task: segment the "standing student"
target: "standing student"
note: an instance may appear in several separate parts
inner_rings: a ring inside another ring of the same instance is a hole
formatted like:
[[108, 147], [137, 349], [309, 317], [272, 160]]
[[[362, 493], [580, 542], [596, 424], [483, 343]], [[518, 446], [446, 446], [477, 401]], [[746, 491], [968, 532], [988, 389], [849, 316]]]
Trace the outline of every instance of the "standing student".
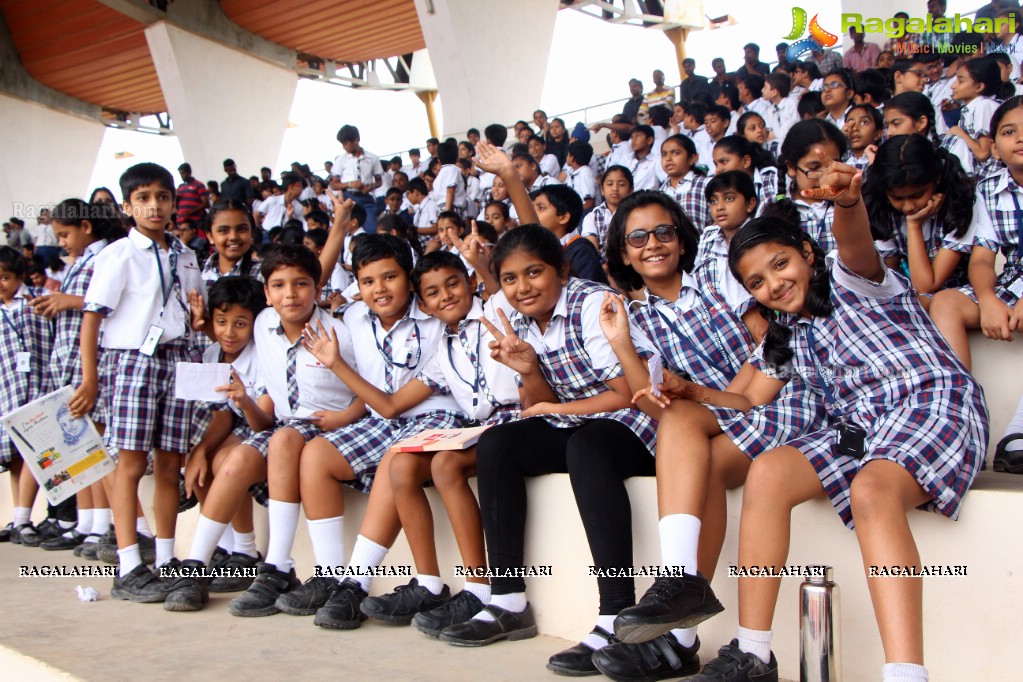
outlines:
[[[191, 403], [173, 397], [176, 363], [195, 360], [187, 295], [196, 290], [205, 299], [206, 291], [194, 253], [165, 231], [173, 211], [174, 183], [170, 173], [154, 163], [140, 163], [126, 170], [120, 180], [125, 211], [134, 223], [126, 239], [116, 241], [95, 257], [92, 279], [86, 292], [80, 343], [82, 381], [68, 405], [75, 416], [85, 415], [94, 407], [98, 392], [104, 394], [107, 425], [103, 438], [107, 447], [119, 451], [111, 503], [118, 546], [119, 574], [114, 580], [112, 597], [139, 602], [162, 602], [166, 595], [165, 585], [142, 563], [136, 526], [138, 485], [146, 470], [148, 452], [155, 450], [153, 466], [155, 480], [156, 558], [157, 568], [172, 561], [178, 498], [180, 461], [188, 449]], [[97, 364], [101, 324], [105, 375], [100, 379]]]
[[601, 179], [600, 188], [604, 201], [597, 205], [583, 220], [581, 228], [581, 235], [587, 239], [603, 254], [607, 234], [611, 221], [619, 203], [633, 191], [633, 177], [631, 172], [627, 167], [619, 165], [612, 165], [605, 170]]
[[630, 171], [633, 177], [634, 190], [656, 189], [659, 185], [657, 173], [657, 163], [660, 159], [655, 159], [651, 153], [655, 138], [653, 128], [648, 125], [639, 125], [633, 129], [630, 139], [632, 153], [627, 162]]
[[[986, 450], [988, 414], [981, 389], [945, 343], [904, 278], [887, 269], [875, 248], [859, 189], [861, 176], [821, 152], [822, 184], [836, 203], [834, 227], [837, 258], [827, 257], [793, 221], [764, 217], [751, 222], [734, 237], [728, 257], [732, 271], [759, 303], [773, 312], [764, 346], [753, 361], [778, 387], [796, 372], [823, 401], [832, 425], [761, 455], [751, 465], [743, 493], [738, 565], [782, 567], [788, 551], [792, 508], [810, 499], [829, 498], [847, 527], [855, 527], [864, 569], [878, 565], [921, 566], [921, 561], [906, 515], [920, 506], [956, 519], [965, 493], [978, 472]], [[739, 578], [739, 633], [693, 680], [777, 680], [777, 661], [771, 652], [772, 626], [780, 578]], [[884, 680], [924, 681], [921, 579], [873, 577], [866, 579], [885, 654]], [[900, 367], [899, 373], [868, 371], [872, 367]], [[825, 372], [826, 367], [845, 367], [849, 371]], [[670, 397], [680, 393], [665, 386]]]
[[373, 196], [373, 191], [382, 186], [383, 169], [378, 157], [361, 147], [361, 137], [357, 126], [345, 125], [338, 130], [337, 139], [342, 145], [343, 153], [336, 157], [334, 163], [337, 168], [341, 186], [345, 193], [343, 197], [353, 199], [365, 209], [367, 217], [365, 223], [367, 232], [373, 232], [375, 228], [377, 212], [376, 202]]
[[204, 263], [202, 269], [202, 277], [208, 288], [214, 282], [225, 276], [247, 276], [261, 281], [260, 264], [256, 258], [251, 215], [245, 206], [226, 198], [213, 205], [208, 215], [206, 232], [216, 250]]
[[942, 145], [960, 159], [965, 171], [980, 180], [992, 172], [999, 162], [992, 155], [993, 137], [991, 131], [992, 116], [1000, 103], [996, 98], [1002, 86], [999, 68], [995, 61], [983, 57], [970, 60], [960, 66], [952, 83], [952, 98], [963, 102], [959, 124], [949, 128]]
[[709, 208], [707, 204], [704, 190], [708, 181], [706, 174], [697, 166], [701, 161], [708, 164], [711, 160], [702, 160], [692, 139], [683, 135], [675, 135], [666, 139], [661, 145], [661, 165], [668, 177], [660, 186], [659, 191], [672, 198], [683, 210], [686, 215], [700, 231], [711, 222]]
[[744, 172], [752, 177], [757, 195], [757, 212], [761, 212], [769, 204], [777, 200], [780, 190], [778, 169], [770, 155], [763, 147], [751, 142], [743, 136], [738, 134], [724, 137], [715, 145], [714, 158], [717, 173], [735, 170]]
[[441, 166], [435, 179], [430, 196], [440, 212], [447, 211], [455, 211], [461, 214], [465, 213], [467, 205], [466, 189], [460, 168], [457, 164], [458, 154], [457, 143], [452, 140], [446, 140], [438, 145], [438, 156]]

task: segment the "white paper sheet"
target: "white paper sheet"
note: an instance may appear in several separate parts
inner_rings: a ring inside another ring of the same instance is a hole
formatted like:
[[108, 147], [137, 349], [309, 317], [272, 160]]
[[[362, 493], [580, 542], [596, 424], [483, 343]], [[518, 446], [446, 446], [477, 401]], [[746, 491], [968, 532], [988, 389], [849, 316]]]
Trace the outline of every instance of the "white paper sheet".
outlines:
[[231, 378], [230, 365], [225, 363], [196, 363], [178, 362], [176, 366], [175, 385], [175, 398], [183, 400], [214, 402], [224, 402], [226, 398], [224, 393], [216, 391], [216, 387], [228, 384]]

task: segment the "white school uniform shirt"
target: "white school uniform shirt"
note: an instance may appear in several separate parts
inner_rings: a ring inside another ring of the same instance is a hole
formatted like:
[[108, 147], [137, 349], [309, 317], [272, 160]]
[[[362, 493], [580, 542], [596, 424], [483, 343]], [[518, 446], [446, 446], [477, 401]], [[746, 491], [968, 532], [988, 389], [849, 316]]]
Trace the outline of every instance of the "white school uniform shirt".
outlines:
[[375, 198], [381, 198], [385, 197], [387, 190], [391, 188], [393, 181], [394, 172], [387, 170], [382, 173], [381, 178], [381, 187], [374, 189], [372, 193]]
[[572, 188], [580, 197], [582, 200], [591, 199], [596, 199], [598, 195], [595, 178], [592, 171], [589, 166], [580, 166], [579, 168], [573, 169], [566, 167], [566, 179], [565, 184]]
[[452, 204], [452, 210], [464, 210], [467, 203], [466, 191], [460, 168], [453, 164], [442, 165], [433, 183], [433, 188], [429, 196], [432, 197], [439, 211], [444, 211], [446, 204], [447, 190], [451, 187], [456, 188]]
[[426, 170], [427, 166], [421, 158], [419, 164], [410, 164], [402, 167], [402, 171], [405, 172], [410, 180], [420, 175], [420, 173]]
[[1014, 33], [1009, 43], [1005, 48], [1010, 59], [1012, 68], [1009, 75], [1009, 81], [1014, 83], [1019, 79], [1021, 72], [1021, 60], [1023, 60], [1023, 37], [1017, 33]]
[[713, 161], [713, 152], [715, 143], [703, 125], [692, 132], [691, 137], [699, 155], [698, 164], [707, 167], [707, 176], [713, 176], [715, 172], [715, 165]]
[[[158, 324], [164, 331], [160, 339], [160, 344], [187, 337], [191, 332], [187, 295], [192, 290], [198, 291], [205, 301], [207, 294], [195, 253], [170, 234], [166, 235], [168, 246], [176, 252], [176, 269], [178, 284], [172, 285], [170, 254], [133, 227], [126, 238], [115, 241], [102, 250], [95, 258], [92, 277], [84, 301], [84, 311], [107, 312], [102, 325], [101, 346], [112, 349], [139, 349], [152, 325]], [[165, 307], [160, 274], [162, 268], [164, 285], [170, 289]]]
[[825, 120], [831, 123], [836, 126], [840, 130], [842, 130], [847, 116], [853, 105], [850, 105], [839, 117], [835, 118], [829, 113], [825, 116]]
[[652, 152], [642, 159], [637, 159], [634, 154], [625, 165], [629, 168], [633, 176], [633, 191], [657, 189], [660, 184], [656, 171], [660, 167], [659, 158], [655, 159]]
[[541, 175], [535, 180], [531, 186], [530, 191], [536, 190], [548, 185], [564, 184], [559, 180], [553, 176]]
[[[334, 163], [334, 168], [342, 184], [358, 180], [371, 188], [375, 183], [375, 178], [383, 176], [383, 170], [378, 157], [362, 148], [362, 153], [358, 156], [343, 152], [336, 157]], [[365, 191], [368, 195], [372, 189]]]
[[773, 132], [780, 148], [790, 128], [799, 121], [797, 107], [797, 103], [789, 97], [780, 98], [778, 105], [770, 104], [766, 119], [768, 126]]
[[[484, 317], [501, 330], [501, 322], [496, 310], [503, 309], [509, 320], [514, 311], [502, 293], [493, 295], [484, 305], [477, 297], [467, 316], [459, 325], [459, 330], [465, 333], [465, 342], [479, 361], [473, 365], [458, 333], [444, 327], [438, 351], [419, 373], [419, 379], [428, 385], [442, 387], [458, 405], [459, 411], [473, 420], [486, 420], [498, 406], [519, 404], [518, 374], [491, 357], [489, 346], [494, 337], [479, 320]], [[473, 386], [480, 383], [478, 377], [485, 378], [486, 390], [478, 389], [474, 391]], [[474, 393], [477, 402], [474, 408]]]
[[[350, 406], [355, 397], [353, 392], [328, 368], [321, 363], [305, 348], [301, 336], [293, 345], [282, 331], [280, 317], [274, 308], [266, 308], [255, 320], [253, 340], [256, 349], [258, 374], [274, 404], [275, 417], [279, 421], [294, 417], [306, 417], [317, 411], [338, 411]], [[351, 335], [344, 324], [316, 305], [309, 323], [316, 327], [317, 321], [328, 331], [332, 329], [336, 335], [341, 356], [351, 367], [356, 367]], [[298, 345], [295, 369], [300, 401], [293, 412], [288, 401], [287, 361], [288, 351], [294, 344]]]
[[[254, 340], [250, 339], [249, 343], [245, 346], [234, 361], [230, 363], [231, 368], [237, 373], [249, 397], [255, 399], [266, 389], [260, 378], [258, 367], [258, 360]], [[203, 352], [202, 362], [210, 364], [220, 363], [221, 346], [216, 341]], [[239, 417], [245, 418], [244, 412], [230, 400], [225, 400], [228, 407]]]
[[315, 197], [314, 191], [311, 186], [307, 186], [299, 193], [298, 200], [301, 202]]
[[333, 218], [333, 203], [329, 195], [325, 192], [315, 197], [321, 205], [323, 211]]
[[349, 272], [339, 263], [335, 263], [330, 279], [328, 283], [328, 287], [331, 292], [341, 292], [348, 288], [354, 281], [353, 275]]
[[823, 76], [822, 78], [814, 79], [809, 87], [809, 91], [821, 91], [823, 88]]
[[948, 127], [941, 109], [941, 103], [946, 100], [952, 100], [952, 83], [954, 79], [951, 77], [943, 78], [929, 85], [925, 86], [924, 94], [930, 99], [935, 112], [935, 130], [938, 135], [943, 135], [947, 133]]
[[357, 236], [366, 233], [365, 229], [361, 226], [353, 232], [345, 235], [343, 243], [341, 258], [342, 263], [351, 267], [353, 264], [353, 254], [351, 248], [351, 241]]
[[[282, 226], [288, 220], [285, 205], [285, 196], [282, 194], [269, 197], [258, 207], [257, 212], [264, 216], [261, 224], [263, 231]], [[307, 229], [305, 219], [303, 215], [303, 205], [296, 199], [292, 201], [293, 212], [290, 219], [296, 219], [301, 221], [305, 229]]]
[[[362, 300], [354, 303], [344, 312], [344, 323], [353, 339], [359, 339], [354, 349], [359, 374], [379, 389], [393, 394], [417, 375], [420, 370], [428, 365], [437, 351], [444, 328], [444, 323], [420, 310], [417, 299], [413, 296], [405, 317], [385, 331], [376, 316]], [[403, 413], [400, 417], [415, 417], [427, 412], [441, 410], [458, 413], [458, 404], [451, 396], [434, 394], [421, 403]], [[390, 337], [391, 352], [388, 356], [384, 350], [386, 337]], [[375, 410], [369, 408], [374, 417], [383, 418]]]
[[655, 159], [655, 173], [659, 182], [664, 182], [668, 176], [664, 171], [660, 160], [661, 156], [660, 154], [661, 146], [668, 136], [668, 131], [663, 127], [649, 124], [654, 132], [654, 140], [650, 154]]
[[550, 176], [557, 177], [560, 172], [560, 164], [559, 164], [556, 156], [552, 154], [545, 154], [538, 163], [542, 173]]
[[627, 142], [621, 142], [623, 143], [613, 144], [605, 166], [605, 170], [615, 165], [622, 165], [627, 167], [632, 155], [631, 145]]
[[414, 206], [413, 220], [413, 224], [417, 229], [424, 228], [429, 228], [436, 224], [439, 211], [437, 206], [430, 195], [426, 195], [420, 203]]
[[[514, 206], [509, 199], [499, 201], [509, 207], [509, 219], [518, 222], [518, 217], [517, 212]], [[477, 217], [477, 221], [486, 221], [485, 217], [486, 205], [482, 205]]]
[[755, 99], [743, 107], [742, 108], [743, 113], [752, 111], [760, 115], [769, 126], [770, 120], [767, 112], [771, 109], [772, 104], [762, 97], [760, 97]]
[[730, 114], [730, 119], [728, 127], [726, 130], [726, 136], [736, 134], [738, 118], [741, 116], [737, 111], [731, 111]]

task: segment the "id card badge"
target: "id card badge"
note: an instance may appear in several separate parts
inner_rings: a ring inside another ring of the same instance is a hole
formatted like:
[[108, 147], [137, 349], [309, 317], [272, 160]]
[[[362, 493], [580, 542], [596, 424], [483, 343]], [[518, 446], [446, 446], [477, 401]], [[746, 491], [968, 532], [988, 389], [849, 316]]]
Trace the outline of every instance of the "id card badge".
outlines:
[[30, 352], [23, 351], [16, 353], [16, 371], [22, 373], [27, 373], [31, 371], [31, 356]]
[[865, 441], [866, 431], [857, 425], [846, 420], [842, 419], [837, 425], [838, 435], [838, 439], [835, 446], [835, 453], [839, 455], [850, 457], [857, 460], [861, 460], [865, 455]]
[[1023, 298], [1023, 275], [1019, 275], [1007, 288], [1008, 291], [1017, 297], [1017, 299]]
[[164, 333], [164, 329], [156, 325], [151, 325], [144, 341], [139, 349], [141, 353], [150, 357], [154, 355], [159, 341]]

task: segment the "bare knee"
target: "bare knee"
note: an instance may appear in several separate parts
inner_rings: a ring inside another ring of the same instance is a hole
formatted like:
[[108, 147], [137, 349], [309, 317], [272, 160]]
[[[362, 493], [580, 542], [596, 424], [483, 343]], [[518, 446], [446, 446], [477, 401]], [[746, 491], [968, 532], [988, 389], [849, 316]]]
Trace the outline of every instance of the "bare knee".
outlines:
[[900, 487], [890, 478], [872, 467], [864, 467], [854, 477], [850, 487], [850, 499], [852, 515], [857, 522], [868, 522], [875, 517], [890, 515], [893, 510], [903, 510]]
[[145, 474], [148, 463], [146, 453], [134, 452], [127, 453], [123, 452], [119, 454], [117, 465], [117, 477], [138, 482]]
[[421, 488], [429, 476], [429, 468], [421, 455], [399, 452], [390, 459], [389, 468], [389, 474], [392, 487], [395, 491], [412, 491]]
[[969, 298], [957, 291], [950, 289], [936, 293], [931, 301], [928, 312], [936, 323], [964, 323], [964, 303], [972, 303]]
[[444, 489], [460, 485], [468, 478], [471, 470], [467, 467], [461, 452], [441, 451], [434, 456], [431, 463], [431, 477], [437, 489]]
[[306, 443], [302, 436], [292, 429], [286, 428], [280, 430], [271, 437], [268, 443], [268, 460], [272, 460], [274, 465], [286, 466], [292, 464], [297, 468]]
[[798, 503], [787, 495], [787, 485], [790, 479], [790, 474], [784, 458], [778, 454], [783, 449], [778, 449], [764, 454], [754, 460], [750, 466], [743, 491], [742, 505], [744, 510], [756, 508], [776, 508], [783, 505], [792, 508]]
[[262, 480], [266, 477], [266, 471], [265, 462], [260, 454], [254, 448], [244, 445], [239, 445], [232, 449], [225, 457], [223, 463], [217, 473], [216, 479], [226, 485], [247, 487]]

